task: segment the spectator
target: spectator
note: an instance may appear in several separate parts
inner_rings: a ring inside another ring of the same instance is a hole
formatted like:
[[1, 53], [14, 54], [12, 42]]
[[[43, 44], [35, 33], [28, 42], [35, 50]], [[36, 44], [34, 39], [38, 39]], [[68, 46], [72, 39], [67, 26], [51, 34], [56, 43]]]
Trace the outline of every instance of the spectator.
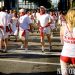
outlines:
[[11, 26], [13, 35], [15, 36], [17, 42], [17, 37], [19, 29], [19, 24], [17, 14], [17, 12], [13, 12], [13, 17], [11, 18], [12, 24]]
[[64, 24], [61, 28], [60, 33], [60, 37], [62, 37], [62, 39], [61, 39], [63, 42], [63, 47], [60, 58], [60, 62], [62, 75], [69, 75], [68, 72], [69, 68], [68, 67], [69, 64], [75, 64], [75, 9], [73, 8], [71, 9], [67, 12], [66, 18], [66, 22], [67, 22], [65, 26]]

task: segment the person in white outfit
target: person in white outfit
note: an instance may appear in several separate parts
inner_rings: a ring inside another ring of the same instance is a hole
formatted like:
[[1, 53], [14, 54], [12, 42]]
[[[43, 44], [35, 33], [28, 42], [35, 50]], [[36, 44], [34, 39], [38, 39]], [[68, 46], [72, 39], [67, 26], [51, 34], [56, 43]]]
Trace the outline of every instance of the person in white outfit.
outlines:
[[46, 34], [49, 44], [49, 52], [51, 48], [51, 41], [50, 34], [51, 36], [50, 32], [51, 34], [50, 30], [50, 26], [51, 20], [50, 15], [46, 13], [46, 8], [44, 6], [40, 6], [40, 16], [38, 20], [39, 29], [40, 33], [41, 42], [42, 46], [42, 52], [44, 52], [45, 48], [44, 38]]
[[17, 42], [17, 38], [19, 30], [19, 23], [17, 15], [17, 14], [16, 10], [14, 13], [13, 11], [13, 17], [11, 19], [12, 25], [11, 26], [13, 35], [15, 36]]
[[[8, 26], [8, 15], [5, 11], [5, 10], [4, 6], [1, 10], [0, 15], [0, 49], [1, 49], [5, 52], [6, 52], [7, 46], [8, 37], [8, 33], [6, 31], [6, 26]], [[3, 50], [3, 48], [4, 48], [4, 49]]]
[[57, 18], [55, 12], [53, 11], [50, 12], [50, 17], [52, 21], [50, 25], [50, 27], [52, 30], [56, 28], [56, 22]]
[[32, 22], [28, 15], [26, 14], [24, 9], [20, 9], [19, 11], [20, 15], [19, 22], [19, 37], [22, 41], [21, 49], [23, 46], [24, 45], [25, 50], [28, 50], [28, 43], [29, 31], [33, 32], [32, 31]]
[[61, 12], [60, 13], [58, 19], [58, 23], [60, 26], [65, 25], [66, 20], [65, 19], [65, 13]]
[[73, 8], [72, 8], [67, 12], [66, 19], [66, 24], [61, 27], [60, 33], [60, 37], [63, 42], [63, 46], [60, 58], [61, 71], [62, 75], [69, 75], [70, 72], [68, 66], [70, 64], [75, 64], [75, 9]]

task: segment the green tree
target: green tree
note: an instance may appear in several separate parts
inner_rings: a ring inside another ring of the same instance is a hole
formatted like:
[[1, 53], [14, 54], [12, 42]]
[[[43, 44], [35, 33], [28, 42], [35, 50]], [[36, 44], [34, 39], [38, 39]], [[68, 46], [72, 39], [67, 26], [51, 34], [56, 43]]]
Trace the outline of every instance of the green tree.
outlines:
[[62, 6], [62, 2], [60, 0], [58, 3], [58, 10], [61, 11]]
[[47, 7], [45, 8], [50, 8], [51, 7], [51, 3], [50, 2], [52, 1], [48, 0], [28, 0], [29, 2], [33, 2], [39, 6], [42, 6], [40, 5]]
[[73, 7], [75, 7], [75, 1], [73, 0]]

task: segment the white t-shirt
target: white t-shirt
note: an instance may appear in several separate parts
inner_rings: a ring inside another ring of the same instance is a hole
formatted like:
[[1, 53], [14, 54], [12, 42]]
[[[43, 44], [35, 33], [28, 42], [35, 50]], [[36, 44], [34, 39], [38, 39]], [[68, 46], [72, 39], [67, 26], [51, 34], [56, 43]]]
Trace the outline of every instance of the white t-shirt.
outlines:
[[25, 16], [21, 16], [19, 19], [19, 21], [20, 25], [19, 25], [21, 28], [25, 30], [29, 28], [29, 24], [32, 23], [32, 22], [28, 15], [23, 15]]
[[[68, 43], [64, 41], [63, 49], [62, 50], [61, 55], [64, 56], [71, 57], [75, 57], [75, 44], [71, 43]], [[68, 30], [66, 26], [64, 27], [66, 27], [64, 32], [64, 36], [67, 37], [72, 38], [70, 34], [71, 34]], [[73, 28], [73, 30], [72, 34], [73, 38], [75, 38], [75, 28]], [[75, 41], [74, 39], [73, 42], [74, 41]]]
[[40, 15], [40, 13], [36, 13], [36, 15], [37, 21], [39, 19]]
[[42, 14], [44, 15], [40, 15], [39, 20], [41, 26], [44, 27], [51, 21], [50, 15], [48, 14]]
[[[3, 26], [4, 28], [4, 30], [1, 30], [0, 31], [0, 38], [8, 38], [8, 33], [6, 31], [6, 26], [8, 26], [8, 14], [6, 12], [2, 12], [1, 10], [0, 15], [0, 26]], [[2, 34], [1, 32], [2, 31]]]
[[0, 25], [1, 25], [5, 27], [7, 24], [8, 26], [8, 14], [5, 12], [0, 12]]

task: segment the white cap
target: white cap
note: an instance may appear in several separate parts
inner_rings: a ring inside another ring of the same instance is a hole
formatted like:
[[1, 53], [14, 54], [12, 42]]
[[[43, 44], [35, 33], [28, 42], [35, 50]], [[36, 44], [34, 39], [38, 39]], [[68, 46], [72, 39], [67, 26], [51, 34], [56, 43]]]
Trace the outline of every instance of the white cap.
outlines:
[[45, 11], [46, 9], [44, 6], [40, 6], [41, 9], [42, 7]]
[[20, 9], [19, 12], [25, 12], [25, 10], [24, 9]]

